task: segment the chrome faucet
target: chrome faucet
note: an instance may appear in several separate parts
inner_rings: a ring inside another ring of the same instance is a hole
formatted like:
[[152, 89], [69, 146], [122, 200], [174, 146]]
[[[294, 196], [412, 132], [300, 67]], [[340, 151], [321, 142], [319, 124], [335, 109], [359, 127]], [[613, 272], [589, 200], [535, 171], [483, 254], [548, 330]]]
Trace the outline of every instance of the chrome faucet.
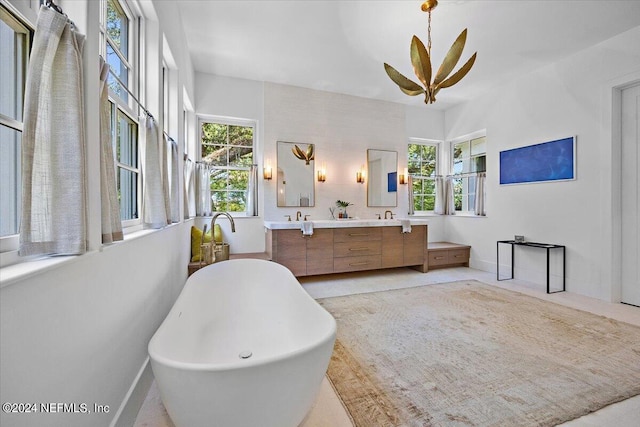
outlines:
[[303, 214], [299, 211], [297, 211], [296, 214], [296, 221], [299, 221], [302, 215]]
[[393, 219], [393, 215], [394, 215], [392, 211], [388, 210], [386, 210], [384, 214], [385, 218], [386, 219], [390, 219], [387, 216], [387, 214], [390, 214], [391, 219]]
[[211, 228], [213, 234], [214, 230], [215, 223], [217, 219], [220, 215], [224, 215], [229, 219], [231, 227], [231, 231], [235, 233], [235, 224], [233, 219], [231, 215], [230, 215], [226, 212], [220, 212], [215, 214], [212, 218], [211, 223]]

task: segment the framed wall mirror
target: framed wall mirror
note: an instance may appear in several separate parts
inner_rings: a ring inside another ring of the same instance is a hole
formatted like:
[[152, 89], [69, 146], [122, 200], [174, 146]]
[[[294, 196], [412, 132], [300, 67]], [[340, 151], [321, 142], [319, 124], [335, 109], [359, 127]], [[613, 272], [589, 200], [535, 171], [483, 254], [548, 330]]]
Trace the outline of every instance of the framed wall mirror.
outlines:
[[397, 189], [398, 185], [397, 168], [397, 152], [383, 150], [367, 149], [367, 169], [368, 174], [367, 185], [367, 206], [372, 207], [397, 207]]
[[314, 144], [295, 143], [280, 141], [277, 142], [277, 207], [311, 207], [315, 205], [314, 183], [315, 153], [315, 149]]

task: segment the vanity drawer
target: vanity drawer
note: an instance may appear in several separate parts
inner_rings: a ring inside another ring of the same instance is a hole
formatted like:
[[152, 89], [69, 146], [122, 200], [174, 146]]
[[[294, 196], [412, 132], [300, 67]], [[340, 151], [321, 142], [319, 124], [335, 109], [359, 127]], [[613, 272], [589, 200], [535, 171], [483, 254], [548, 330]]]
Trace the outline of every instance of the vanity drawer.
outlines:
[[360, 242], [344, 242], [334, 243], [333, 248], [333, 254], [335, 258], [337, 258], [370, 255], [381, 255], [381, 241], [364, 241]]
[[381, 268], [381, 255], [370, 255], [368, 256], [357, 256], [338, 258], [334, 258], [334, 272], [345, 272], [366, 270], [377, 269]]
[[338, 243], [341, 242], [349, 242], [372, 241], [381, 240], [382, 236], [382, 227], [355, 227], [353, 228], [338, 228], [334, 229], [334, 242]]
[[449, 250], [448, 255], [449, 263], [452, 264], [466, 263], [470, 261], [469, 260], [470, 250], [468, 249], [461, 249], [457, 250]]
[[448, 250], [436, 251], [432, 251], [430, 250], [428, 254], [428, 264], [430, 267], [433, 266], [444, 265], [449, 264]]

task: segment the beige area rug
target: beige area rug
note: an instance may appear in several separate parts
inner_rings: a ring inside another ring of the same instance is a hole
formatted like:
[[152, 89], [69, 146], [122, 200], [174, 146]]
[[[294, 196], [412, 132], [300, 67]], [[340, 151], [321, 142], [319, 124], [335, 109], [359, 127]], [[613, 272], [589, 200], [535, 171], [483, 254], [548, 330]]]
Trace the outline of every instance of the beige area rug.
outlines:
[[640, 327], [555, 304], [522, 294], [490, 286], [474, 280], [456, 282], [318, 300], [338, 321], [338, 336], [327, 374], [356, 426], [551, 426], [577, 418], [611, 404], [640, 394]]

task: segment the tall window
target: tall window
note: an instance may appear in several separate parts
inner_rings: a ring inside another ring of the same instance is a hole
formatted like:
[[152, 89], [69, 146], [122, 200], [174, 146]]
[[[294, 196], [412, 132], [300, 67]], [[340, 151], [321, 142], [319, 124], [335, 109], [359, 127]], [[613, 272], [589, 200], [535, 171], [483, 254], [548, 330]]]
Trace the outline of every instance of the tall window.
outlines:
[[456, 211], [473, 211], [475, 202], [476, 173], [486, 171], [486, 136], [476, 138], [452, 143], [452, 169], [454, 177], [454, 202]]
[[112, 103], [112, 132], [115, 143], [116, 169], [117, 188], [121, 218], [124, 221], [138, 220], [140, 211], [138, 202], [140, 191], [140, 175], [138, 139], [138, 124], [131, 119], [128, 115], [124, 113]]
[[126, 14], [124, 5], [117, 0], [102, 0], [103, 5], [102, 9], [103, 17], [101, 31], [101, 35], [102, 41], [101, 50], [111, 68], [112, 74], [110, 74], [108, 82], [111, 90], [125, 101], [127, 101], [128, 97], [125, 87], [131, 89], [129, 82], [133, 80], [131, 77], [132, 69], [132, 58], [130, 54], [132, 44], [130, 14]]
[[[0, 237], [18, 235], [19, 229], [21, 202], [21, 145], [23, 126], [23, 107], [25, 80], [30, 47], [31, 31], [4, 8], [0, 5]], [[7, 249], [17, 249], [17, 236], [13, 239], [15, 244], [7, 245]]]
[[413, 181], [413, 203], [415, 212], [426, 211], [433, 211], [435, 206], [435, 179], [438, 172], [438, 142], [429, 142], [425, 140], [411, 139], [408, 145], [408, 172]]
[[211, 173], [212, 211], [246, 212], [247, 194], [249, 187], [249, 174], [251, 166], [254, 162], [253, 156], [254, 146], [255, 123], [247, 121], [209, 121], [201, 120], [200, 124], [201, 142], [201, 160], [207, 163], [210, 167]]
[[134, 63], [136, 58], [137, 42], [134, 29], [136, 21], [132, 17], [130, 10], [125, 1], [111, 0], [101, 0], [101, 53], [109, 64], [111, 72], [108, 78], [111, 112], [111, 132], [116, 160], [117, 189], [123, 226], [130, 226], [139, 223], [141, 206], [141, 171], [138, 140], [138, 125], [135, 112], [128, 91], [135, 93]]

